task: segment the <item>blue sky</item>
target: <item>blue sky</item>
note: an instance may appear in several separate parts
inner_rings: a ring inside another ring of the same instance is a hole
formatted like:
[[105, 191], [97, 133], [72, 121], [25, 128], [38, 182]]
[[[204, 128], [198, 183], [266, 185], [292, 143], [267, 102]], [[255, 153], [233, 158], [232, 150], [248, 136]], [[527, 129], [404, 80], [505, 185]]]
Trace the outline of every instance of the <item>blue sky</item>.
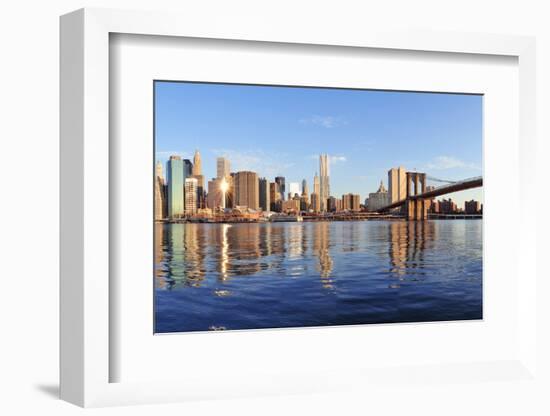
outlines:
[[[333, 89], [277, 87], [170, 82], [155, 82], [156, 158], [164, 163], [172, 153], [191, 159], [196, 148], [201, 152], [204, 178], [215, 177], [217, 156], [229, 157], [232, 171], [251, 170], [273, 181], [275, 176], [285, 176], [287, 183], [300, 182], [305, 178], [312, 190], [313, 177], [319, 169], [318, 154], [327, 152], [331, 158], [331, 194], [338, 197], [349, 192], [360, 194], [362, 200], [377, 189], [381, 180], [387, 185], [387, 170], [402, 164], [407, 170], [417, 170], [438, 178], [453, 180], [482, 175], [482, 97], [477, 95], [442, 94]], [[481, 188], [449, 195], [462, 206], [464, 200], [475, 199], [483, 201]]]

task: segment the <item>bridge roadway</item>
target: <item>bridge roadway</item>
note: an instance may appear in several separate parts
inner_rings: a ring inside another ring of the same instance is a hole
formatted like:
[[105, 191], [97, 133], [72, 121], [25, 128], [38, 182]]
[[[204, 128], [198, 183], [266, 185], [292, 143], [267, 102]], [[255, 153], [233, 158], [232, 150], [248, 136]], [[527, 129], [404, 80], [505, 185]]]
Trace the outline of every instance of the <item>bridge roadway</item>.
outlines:
[[376, 212], [384, 212], [403, 205], [409, 200], [429, 200], [439, 196], [464, 190], [480, 187], [483, 185], [483, 177], [477, 177], [466, 179], [462, 181], [439, 187], [421, 194], [411, 195], [407, 198], [393, 203], [381, 208]]

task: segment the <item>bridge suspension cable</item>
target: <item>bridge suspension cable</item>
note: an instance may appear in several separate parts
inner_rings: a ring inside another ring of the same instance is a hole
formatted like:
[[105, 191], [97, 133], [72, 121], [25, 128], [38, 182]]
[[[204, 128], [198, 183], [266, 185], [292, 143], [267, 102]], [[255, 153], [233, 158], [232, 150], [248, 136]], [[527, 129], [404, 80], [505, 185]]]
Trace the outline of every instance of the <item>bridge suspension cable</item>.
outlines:
[[426, 178], [429, 180], [437, 182], [445, 183], [454, 184], [458, 183], [458, 181], [454, 181], [442, 179], [436, 178], [432, 176], [427, 175]]

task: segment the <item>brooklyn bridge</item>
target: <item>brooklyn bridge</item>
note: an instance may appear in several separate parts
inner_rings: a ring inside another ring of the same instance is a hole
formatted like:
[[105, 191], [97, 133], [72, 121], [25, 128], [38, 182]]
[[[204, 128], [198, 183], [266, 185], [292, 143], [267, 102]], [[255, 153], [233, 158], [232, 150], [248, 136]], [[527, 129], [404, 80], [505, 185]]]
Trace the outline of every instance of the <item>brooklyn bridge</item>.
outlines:
[[[483, 186], [483, 178], [480, 176], [469, 178], [458, 181], [449, 181], [427, 176], [427, 173], [411, 172], [406, 172], [406, 197], [398, 201], [392, 203], [377, 210], [378, 213], [384, 214], [403, 206], [405, 215], [408, 220], [424, 220], [428, 219], [428, 211], [432, 199], [436, 197], [456, 192], [475, 188]], [[438, 182], [443, 182], [447, 184], [437, 187], [433, 187], [428, 190], [425, 183], [427, 179]]]

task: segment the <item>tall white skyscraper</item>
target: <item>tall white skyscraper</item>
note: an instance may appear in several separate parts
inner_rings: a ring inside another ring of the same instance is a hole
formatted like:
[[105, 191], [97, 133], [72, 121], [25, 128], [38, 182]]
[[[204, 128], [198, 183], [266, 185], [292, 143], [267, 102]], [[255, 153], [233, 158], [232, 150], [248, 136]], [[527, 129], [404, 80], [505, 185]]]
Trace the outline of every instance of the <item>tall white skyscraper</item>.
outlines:
[[330, 195], [330, 187], [329, 178], [330, 174], [329, 169], [329, 158], [327, 154], [321, 154], [319, 159], [320, 165], [320, 193], [319, 191], [320, 199], [320, 207], [323, 212], [327, 210], [327, 200]]
[[230, 175], [230, 164], [229, 160], [224, 157], [218, 157], [217, 160], [217, 178], [219, 179], [224, 178], [228, 178]]
[[320, 193], [320, 183], [318, 174], [316, 173], [314, 177], [313, 184], [313, 193], [316, 193], [318, 196]]

